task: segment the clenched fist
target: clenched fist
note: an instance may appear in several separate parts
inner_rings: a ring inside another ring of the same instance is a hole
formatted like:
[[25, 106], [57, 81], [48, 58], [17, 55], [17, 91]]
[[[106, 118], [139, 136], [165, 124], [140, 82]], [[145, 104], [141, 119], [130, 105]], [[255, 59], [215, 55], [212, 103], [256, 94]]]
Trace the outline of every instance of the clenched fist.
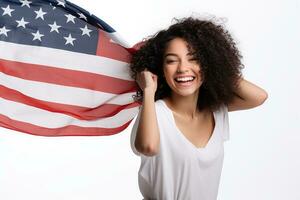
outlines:
[[157, 88], [157, 82], [158, 76], [152, 73], [146, 69], [145, 70], [137, 74], [137, 80], [136, 80], [140, 88], [144, 91], [145, 91], [145, 89], [149, 90], [154, 93], [156, 92]]

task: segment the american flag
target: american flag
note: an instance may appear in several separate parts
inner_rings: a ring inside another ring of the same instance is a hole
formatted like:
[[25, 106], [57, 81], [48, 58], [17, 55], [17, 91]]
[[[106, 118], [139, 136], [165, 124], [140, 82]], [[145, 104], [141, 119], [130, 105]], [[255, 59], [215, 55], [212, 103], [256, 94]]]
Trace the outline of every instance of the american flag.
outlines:
[[0, 126], [10, 129], [30, 134], [43, 136], [108, 135], [119, 133], [127, 127], [138, 112], [139, 103], [135, 102], [132, 96], [137, 91], [137, 86], [130, 76], [128, 64], [131, 57], [131, 48], [121, 39], [116, 31], [102, 20], [70, 2], [61, 0], [0, 0]]

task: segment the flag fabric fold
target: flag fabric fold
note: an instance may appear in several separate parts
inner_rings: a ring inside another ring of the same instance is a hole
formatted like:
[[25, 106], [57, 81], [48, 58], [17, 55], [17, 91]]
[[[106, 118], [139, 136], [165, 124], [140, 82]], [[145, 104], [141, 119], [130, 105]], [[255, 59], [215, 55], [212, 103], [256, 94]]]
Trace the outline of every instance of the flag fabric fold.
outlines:
[[122, 131], [127, 127], [138, 112], [139, 103], [134, 101], [133, 96], [136, 92], [138, 86], [130, 76], [129, 65], [131, 53], [135, 49], [128, 46], [115, 30], [102, 20], [76, 5], [70, 2], [61, 0], [0, 0], [0, 126], [14, 130], [35, 135], [46, 136], [99, 136], [116, 134]]

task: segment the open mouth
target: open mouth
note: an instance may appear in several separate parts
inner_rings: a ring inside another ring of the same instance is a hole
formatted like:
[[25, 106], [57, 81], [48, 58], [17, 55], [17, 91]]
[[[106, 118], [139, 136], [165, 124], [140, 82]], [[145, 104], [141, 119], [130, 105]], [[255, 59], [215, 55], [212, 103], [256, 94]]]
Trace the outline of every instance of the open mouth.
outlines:
[[193, 82], [192, 81], [196, 78], [194, 77], [188, 77], [184, 78], [175, 78], [174, 80], [179, 83]]
[[177, 84], [183, 86], [188, 86], [192, 84], [195, 79], [195, 77], [186, 77], [184, 78], [176, 78], [174, 79]]

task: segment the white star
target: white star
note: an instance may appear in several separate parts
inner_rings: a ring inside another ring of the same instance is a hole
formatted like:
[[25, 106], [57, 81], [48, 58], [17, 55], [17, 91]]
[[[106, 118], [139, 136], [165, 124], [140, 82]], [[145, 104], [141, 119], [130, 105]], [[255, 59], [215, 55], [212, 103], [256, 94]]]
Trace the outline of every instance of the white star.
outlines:
[[44, 35], [39, 33], [38, 29], [36, 33], [32, 33], [33, 37], [34, 35], [33, 41], [37, 39], [40, 41], [41, 41], [41, 37], [45, 36]]
[[25, 25], [29, 23], [29, 22], [24, 21], [24, 20], [23, 16], [21, 20], [16, 20], [17, 24], [18, 23], [17, 27], [23, 26], [21, 27], [26, 28]]
[[85, 20], [86, 21], [87, 21], [87, 17], [82, 13], [76, 13], [80, 16], [78, 17], [81, 18]]
[[87, 35], [90, 37], [90, 33], [92, 30], [87, 28], [87, 26], [86, 24], [84, 28], [80, 28], [82, 31], [82, 36], [86, 34]]
[[73, 41], [77, 39], [73, 38], [72, 37], [70, 33], [68, 36], [69, 37], [63, 37], [67, 40], [66, 41], [65, 45], [70, 44], [73, 46], [74, 46]]
[[61, 5], [61, 6], [65, 7], [65, 2], [61, 0], [57, 0], [57, 5]]
[[42, 18], [40, 19], [44, 20], [44, 15], [48, 13], [47, 12], [43, 12], [42, 9], [41, 7], [38, 11], [33, 11], [37, 14], [35, 19]]
[[31, 1], [25, 0], [20, 0], [21, 4], [22, 3], [21, 7], [26, 6], [29, 8], [30, 8], [30, 3], [33, 3]]
[[70, 14], [65, 14], [65, 15], [67, 18], [67, 22], [66, 22], [67, 24], [70, 20], [71, 21], [75, 24], [75, 21], [74, 20], [76, 17]]
[[4, 11], [2, 15], [3, 16], [7, 14], [7, 15], [11, 16], [11, 12], [12, 12], [16, 9], [11, 9], [9, 5], [5, 8], [3, 7], [1, 7]]
[[62, 27], [58, 25], [57, 26], [56, 22], [55, 20], [53, 24], [48, 24], [51, 28], [50, 32], [55, 31], [58, 33], [59, 33], [58, 28]]
[[4, 34], [2, 35], [8, 36], [7, 33], [8, 32], [11, 30], [7, 29], [6, 28], [4, 25], [1, 29], [0, 27], [0, 35]]

